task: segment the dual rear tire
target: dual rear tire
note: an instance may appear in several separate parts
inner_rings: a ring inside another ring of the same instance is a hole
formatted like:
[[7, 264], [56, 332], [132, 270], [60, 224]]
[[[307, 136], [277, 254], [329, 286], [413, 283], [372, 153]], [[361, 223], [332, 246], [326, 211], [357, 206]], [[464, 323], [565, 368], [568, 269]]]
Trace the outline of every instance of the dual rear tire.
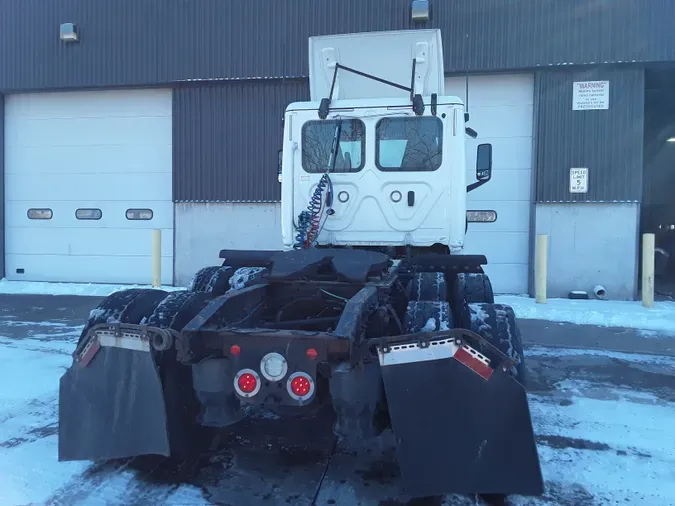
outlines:
[[[93, 326], [105, 323], [145, 324], [156, 327], [180, 331], [213, 299], [210, 294], [202, 292], [180, 291], [168, 293], [162, 290], [152, 289], [130, 289], [116, 292], [107, 297], [92, 311], [80, 337], [81, 342]], [[195, 458], [205, 450], [210, 442], [208, 435], [198, 422], [201, 407], [193, 388], [191, 367], [184, 365], [177, 361], [175, 344], [168, 349], [164, 351], [152, 350], [154, 361], [158, 369], [162, 384], [171, 456], [169, 461], [173, 463]], [[138, 467], [145, 467], [148, 458], [136, 458], [133, 462]]]
[[517, 364], [509, 373], [524, 386], [526, 370], [521, 336], [513, 309], [509, 306], [494, 303], [494, 295], [488, 275], [481, 273], [461, 273], [457, 275], [454, 283], [449, 287], [444, 274], [433, 272], [415, 273], [411, 282], [410, 297], [405, 314], [404, 329], [405, 333], [432, 332], [456, 328], [465, 328], [478, 334]]

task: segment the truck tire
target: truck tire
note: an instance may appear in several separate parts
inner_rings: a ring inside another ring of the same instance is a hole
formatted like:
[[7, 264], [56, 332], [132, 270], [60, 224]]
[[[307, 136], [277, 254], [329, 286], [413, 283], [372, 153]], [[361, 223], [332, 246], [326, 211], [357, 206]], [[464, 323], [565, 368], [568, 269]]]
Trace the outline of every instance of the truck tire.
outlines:
[[234, 272], [232, 268], [228, 266], [209, 266], [198, 271], [193, 278], [188, 288], [189, 291], [194, 292], [208, 293], [215, 297], [225, 294], [230, 289], [230, 279]]
[[468, 304], [477, 303], [494, 303], [494, 295], [491, 283], [489, 277], [484, 273], [458, 273], [456, 283], [456, 298], [459, 303], [463, 298]]
[[269, 270], [265, 267], [240, 267], [232, 275], [230, 279], [230, 290], [239, 290], [265, 281], [269, 274]]
[[[206, 449], [209, 443], [207, 432], [198, 423], [201, 406], [193, 389], [192, 368], [177, 361], [175, 346], [167, 351], [158, 352], [156, 361], [159, 366], [163, 389], [171, 454], [170, 461], [175, 462], [197, 458]], [[146, 321], [147, 325], [180, 331], [212, 300], [212, 296], [206, 293], [183, 291], [171, 293], [165, 297]]]
[[510, 358], [516, 362], [516, 366], [510, 371], [511, 375], [524, 386], [526, 381], [526, 369], [521, 335], [513, 309], [509, 306], [501, 304], [474, 303], [469, 305], [469, 311], [471, 318], [470, 330], [478, 334]]
[[447, 287], [445, 274], [441, 272], [423, 272], [414, 274], [412, 281], [410, 299], [414, 301], [430, 301], [434, 302], [447, 301]]
[[131, 324], [138, 324], [146, 317], [152, 313], [160, 302], [167, 296], [167, 292], [159, 289], [128, 289], [115, 292], [104, 299], [96, 308], [91, 311], [87, 322], [85, 325], [78, 341], [78, 345], [84, 339], [91, 328], [97, 325], [105, 323], [115, 322]]
[[430, 332], [442, 330], [446, 330], [454, 328], [452, 313], [448, 302], [424, 301], [409, 301], [406, 311], [404, 322], [406, 333]]

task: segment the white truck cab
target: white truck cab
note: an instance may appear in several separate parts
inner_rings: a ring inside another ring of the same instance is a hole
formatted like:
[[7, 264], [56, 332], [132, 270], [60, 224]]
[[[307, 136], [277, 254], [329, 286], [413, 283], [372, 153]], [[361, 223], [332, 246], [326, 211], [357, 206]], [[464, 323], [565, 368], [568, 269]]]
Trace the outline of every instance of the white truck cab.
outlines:
[[[465, 108], [460, 98], [444, 95], [443, 56], [439, 29], [312, 37], [309, 44], [311, 101], [292, 103], [286, 108], [280, 170], [283, 244], [285, 249], [313, 246], [408, 246], [424, 248], [439, 245], [454, 253], [462, 250], [466, 229], [466, 211]], [[478, 160], [480, 185], [491, 177], [491, 146], [480, 145]]]

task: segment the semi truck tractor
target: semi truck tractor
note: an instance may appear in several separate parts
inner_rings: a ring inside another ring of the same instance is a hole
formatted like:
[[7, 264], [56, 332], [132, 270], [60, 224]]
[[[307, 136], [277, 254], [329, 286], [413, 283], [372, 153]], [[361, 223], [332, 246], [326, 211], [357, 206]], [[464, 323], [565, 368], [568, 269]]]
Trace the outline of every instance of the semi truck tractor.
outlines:
[[410, 30], [309, 37], [310, 101], [288, 104], [284, 115], [279, 174], [281, 189], [281, 246], [276, 250], [222, 250], [218, 264], [199, 270], [187, 290], [131, 289], [114, 292], [92, 311], [73, 354], [73, 363], [60, 380], [59, 460], [101, 460], [150, 456], [181, 460], [198, 451], [205, 430], [234, 430], [253, 408], [267, 409], [283, 416], [297, 416], [328, 404], [335, 412], [334, 433], [349, 445], [393, 430], [403, 489], [412, 498], [450, 493], [541, 495], [543, 483], [525, 387], [526, 369], [521, 337], [512, 308], [495, 302], [485, 255], [464, 253], [464, 240], [469, 221], [495, 219], [467, 209], [467, 194], [491, 180], [493, 155], [490, 143], [477, 144], [475, 168], [467, 169], [467, 138], [477, 138], [461, 98], [445, 95], [442, 41], [440, 30]]

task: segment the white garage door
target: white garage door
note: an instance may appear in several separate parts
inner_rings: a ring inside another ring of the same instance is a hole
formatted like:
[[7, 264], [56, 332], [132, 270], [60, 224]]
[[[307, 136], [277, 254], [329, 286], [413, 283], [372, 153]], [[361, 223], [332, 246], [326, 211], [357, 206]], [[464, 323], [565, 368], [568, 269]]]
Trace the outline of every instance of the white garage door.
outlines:
[[172, 130], [172, 95], [170, 90], [133, 90], [13, 95], [5, 98], [5, 142], [6, 277], [11, 280], [146, 284], [151, 282], [152, 229], [162, 229], [162, 283], [171, 285], [173, 276]]
[[[469, 126], [478, 132], [478, 139], [467, 138], [467, 160], [469, 181], [475, 181], [476, 146], [481, 143], [491, 143], [493, 147], [493, 176], [490, 182], [469, 194], [467, 205], [468, 209], [497, 211], [497, 221], [493, 223], [470, 223], [466, 241], [466, 253], [486, 254], [488, 261], [485, 271], [490, 275], [494, 290], [498, 293], [528, 293], [530, 215], [531, 207], [531, 184], [533, 137], [533, 75], [492, 75], [488, 76], [471, 76], [468, 80], [468, 111], [470, 115]], [[446, 94], [458, 96], [466, 101], [466, 77], [448, 77], [446, 81]]]

